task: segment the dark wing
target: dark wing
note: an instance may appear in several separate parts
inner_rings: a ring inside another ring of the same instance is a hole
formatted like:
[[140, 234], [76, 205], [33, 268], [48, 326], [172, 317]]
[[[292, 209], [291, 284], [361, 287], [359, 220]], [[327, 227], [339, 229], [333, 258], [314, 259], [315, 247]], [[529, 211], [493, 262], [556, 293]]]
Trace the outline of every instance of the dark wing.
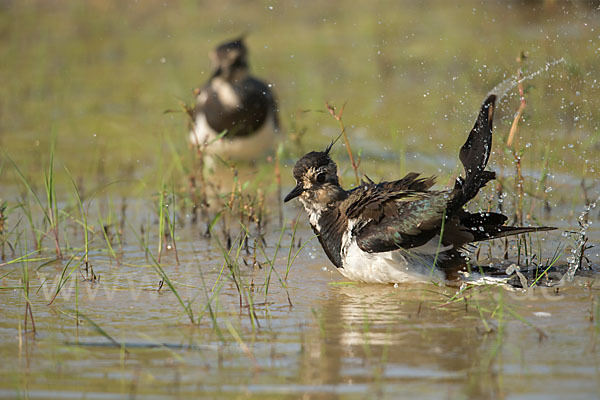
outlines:
[[[472, 213], [462, 210], [448, 216], [449, 199], [453, 196], [451, 192], [407, 192], [403, 197], [385, 202], [380, 207], [385, 211], [380, 215], [380, 219], [372, 219], [356, 232], [357, 244], [361, 250], [371, 253], [415, 248], [425, 244], [441, 232], [444, 219], [442, 245], [453, 245], [453, 249], [459, 249], [468, 243], [531, 232], [538, 232], [556, 229], [551, 227], [519, 227], [503, 226], [508, 217], [498, 213], [488, 212]], [[367, 216], [375, 217], [373, 211], [362, 213], [362, 220]]]
[[459, 158], [465, 169], [466, 182], [468, 181], [471, 175], [475, 175], [484, 169], [487, 164], [491, 150], [492, 142], [492, 134], [494, 107], [496, 96], [491, 94], [484, 102], [481, 108], [474, 126], [469, 135], [467, 140], [461, 148], [459, 154]]
[[340, 209], [347, 219], [357, 221], [356, 229], [357, 244], [363, 251], [372, 252], [379, 252], [393, 250], [402, 247], [408, 248], [417, 246], [426, 242], [435, 235], [435, 228], [440, 225], [448, 199], [448, 193], [427, 191], [434, 183], [434, 178], [421, 178], [415, 173], [410, 173], [401, 180], [376, 184], [369, 182], [364, 182], [356, 189], [352, 191], [347, 199], [341, 204]]
[[[418, 191], [422, 192], [426, 191], [432, 187], [435, 183], [435, 177], [420, 178], [418, 173], [410, 172], [406, 176], [399, 180], [388, 182], [382, 182], [377, 185], [380, 190], [387, 191]], [[374, 183], [371, 180], [370, 183]]]
[[495, 178], [495, 172], [485, 170], [491, 152], [492, 140], [493, 119], [495, 107], [496, 95], [490, 95], [483, 103], [475, 123], [466, 141], [460, 150], [459, 157], [465, 171], [465, 178], [458, 177], [455, 187], [455, 195], [449, 206], [450, 211], [456, 211], [477, 195], [478, 191], [489, 181]]
[[[208, 124], [215, 132], [220, 133], [226, 131], [225, 137], [241, 137], [248, 136], [262, 127], [269, 114], [276, 106], [272, 93], [267, 85], [255, 78], [249, 77], [241, 82], [233, 84], [234, 92], [239, 98], [239, 103], [234, 107], [227, 107], [220, 102], [218, 94], [209, 84], [204, 87], [198, 98], [204, 101], [198, 101], [194, 112], [195, 116], [202, 112], [205, 116]], [[278, 120], [274, 120], [275, 125], [278, 126]]]
[[440, 233], [443, 224], [442, 245], [452, 244], [455, 250], [470, 242], [496, 238], [530, 232], [552, 230], [552, 227], [514, 227], [504, 226], [507, 216], [494, 212], [472, 213], [463, 210], [463, 206], [477, 195], [478, 191], [489, 181], [495, 178], [495, 172], [485, 171], [491, 150], [493, 119], [496, 96], [491, 94], [483, 103], [474, 126], [467, 140], [460, 150], [459, 157], [465, 169], [465, 178], [458, 178], [452, 192], [431, 192], [426, 190], [433, 184], [433, 180], [419, 180], [416, 174], [411, 174], [399, 181], [382, 183], [377, 185], [370, 183], [362, 185], [350, 194], [343, 209], [349, 219], [356, 219], [360, 222], [356, 226], [357, 244], [361, 250], [372, 253], [396, 250], [401, 248], [408, 249], [423, 245]]
[[525, 233], [547, 231], [556, 229], [557, 228], [544, 226], [536, 227], [517, 227], [504, 225], [508, 218], [503, 214], [491, 212], [470, 213], [464, 210], [460, 216], [460, 225], [463, 231], [467, 231], [471, 233], [473, 237], [469, 242], [473, 242], [493, 239]]
[[[401, 248], [407, 249], [420, 246], [426, 243], [438, 233], [442, 223], [447, 205], [449, 196], [448, 192], [406, 192], [404, 196], [387, 201], [380, 206], [384, 211], [379, 219], [373, 218], [356, 233], [358, 245], [361, 250], [371, 253], [395, 250]], [[362, 217], [375, 216], [363, 213]]]
[[380, 220], [386, 213], [393, 212], [394, 208], [393, 201], [405, 198], [417, 192], [424, 192], [436, 183], [434, 177], [420, 178], [418, 173], [410, 173], [400, 180], [389, 182], [383, 182], [376, 184], [367, 177], [367, 181], [363, 181], [357, 188], [351, 191], [349, 197], [339, 206], [348, 219]]

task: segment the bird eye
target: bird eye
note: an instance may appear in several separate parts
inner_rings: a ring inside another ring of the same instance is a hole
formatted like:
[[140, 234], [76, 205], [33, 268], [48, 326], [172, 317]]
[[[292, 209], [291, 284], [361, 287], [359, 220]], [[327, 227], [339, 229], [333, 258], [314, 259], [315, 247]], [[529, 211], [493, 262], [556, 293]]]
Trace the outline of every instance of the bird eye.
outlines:
[[326, 179], [326, 174], [322, 172], [323, 173], [319, 173], [316, 177], [316, 181], [319, 183], [324, 183]]

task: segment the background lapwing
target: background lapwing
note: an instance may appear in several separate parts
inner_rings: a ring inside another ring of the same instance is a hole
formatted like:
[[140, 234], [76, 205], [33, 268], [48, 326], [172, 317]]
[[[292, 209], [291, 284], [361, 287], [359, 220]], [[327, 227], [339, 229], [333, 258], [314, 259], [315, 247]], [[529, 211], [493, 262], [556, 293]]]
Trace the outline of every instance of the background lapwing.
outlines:
[[329, 156], [331, 145], [323, 152], [311, 152], [302, 157], [292, 171], [297, 184], [285, 198], [286, 202], [298, 196], [308, 214], [310, 223], [329, 259], [347, 279], [371, 283], [395, 283], [411, 281], [451, 280], [457, 279], [459, 269], [465, 265], [461, 250], [469, 243], [523, 233], [555, 229], [550, 227], [516, 227], [503, 225], [507, 219], [505, 215], [493, 212], [468, 212], [463, 208], [487, 182], [495, 178], [495, 172], [485, 171], [492, 145], [492, 126], [496, 95], [490, 95], [483, 104], [474, 127], [459, 154], [466, 176], [458, 178], [452, 190], [430, 190], [434, 183], [434, 177], [422, 178], [416, 173], [410, 173], [400, 180], [375, 184], [369, 180], [352, 190], [346, 191], [339, 184], [336, 165]]
[[234, 160], [253, 161], [274, 147], [279, 126], [277, 104], [274, 94], [266, 83], [249, 74], [248, 53], [242, 37], [237, 39], [220, 45], [209, 54], [214, 67], [213, 74], [201, 90], [197, 90], [196, 104], [193, 111], [190, 142], [208, 155], [215, 155]]

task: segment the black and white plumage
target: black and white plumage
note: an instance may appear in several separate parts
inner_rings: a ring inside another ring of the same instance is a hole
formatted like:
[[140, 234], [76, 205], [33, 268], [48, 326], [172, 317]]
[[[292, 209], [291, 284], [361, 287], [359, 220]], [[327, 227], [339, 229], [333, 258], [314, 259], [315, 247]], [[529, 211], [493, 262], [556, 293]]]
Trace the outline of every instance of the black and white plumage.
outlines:
[[495, 179], [495, 173], [485, 170], [491, 150], [493, 118], [496, 96], [491, 94], [483, 103], [476, 122], [458, 156], [465, 168], [465, 176], [458, 178], [453, 190], [431, 191], [435, 178], [422, 178], [416, 173], [410, 173], [400, 180], [378, 183], [363, 181], [359, 187], [349, 191], [344, 190], [339, 184], [336, 165], [329, 155], [330, 146], [324, 152], [311, 152], [302, 157], [292, 171], [297, 184], [284, 201], [298, 197], [308, 214], [310, 223], [329, 259], [347, 279], [371, 283], [396, 283], [412, 281], [451, 280], [457, 278], [457, 268], [465, 263], [460, 252], [469, 243], [523, 233], [555, 229], [548, 227], [513, 227], [504, 225], [507, 219], [503, 214], [492, 212], [470, 213], [463, 208], [488, 181]]
[[214, 71], [211, 77], [201, 90], [197, 91], [196, 104], [193, 111], [190, 138], [191, 144], [202, 149], [205, 153], [231, 159], [251, 161], [274, 147], [279, 126], [277, 103], [272, 91], [266, 83], [250, 75], [247, 57], [247, 50], [242, 37], [233, 41], [221, 44], [209, 55], [214, 65]]

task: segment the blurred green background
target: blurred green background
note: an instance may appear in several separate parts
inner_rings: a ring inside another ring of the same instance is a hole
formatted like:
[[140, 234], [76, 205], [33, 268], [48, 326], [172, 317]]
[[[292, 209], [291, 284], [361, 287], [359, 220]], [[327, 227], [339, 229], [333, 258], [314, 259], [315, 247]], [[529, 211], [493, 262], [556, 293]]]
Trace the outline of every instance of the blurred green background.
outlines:
[[[31, 175], [45, 166], [52, 134], [57, 135], [57, 158], [79, 177], [99, 171], [117, 179], [154, 173], [171, 151], [188, 152], [185, 115], [163, 111], [179, 108], [178, 101], [193, 102], [192, 89], [202, 84], [211, 72], [207, 54], [218, 43], [248, 31], [251, 67], [256, 75], [272, 83], [279, 98], [289, 166], [302, 152], [322, 147], [339, 132], [337, 125], [325, 111], [326, 101], [338, 106], [347, 103], [344, 116], [355, 151], [363, 151], [363, 168], [369, 169], [383, 158], [397, 160], [415, 152], [438, 160], [447, 158], [455, 169], [456, 155], [487, 92], [518, 71], [516, 59], [522, 51], [528, 56], [523, 65], [526, 76], [563, 57], [566, 61], [524, 82], [528, 101], [516, 146], [525, 149], [524, 165], [539, 171], [546, 151], [551, 156], [550, 169], [594, 177], [599, 167], [600, 134], [599, 93], [600, 12], [595, 2], [531, 1], [370, 1], [366, 2], [320, 1], [96, 1], [9, 1], [0, 1], [1, 74], [0, 97], [0, 157], [8, 155]], [[520, 99], [516, 88], [499, 105], [496, 123], [496, 145], [505, 140]], [[379, 167], [380, 177], [397, 176], [398, 172]], [[411, 169], [410, 155], [400, 169]]]

